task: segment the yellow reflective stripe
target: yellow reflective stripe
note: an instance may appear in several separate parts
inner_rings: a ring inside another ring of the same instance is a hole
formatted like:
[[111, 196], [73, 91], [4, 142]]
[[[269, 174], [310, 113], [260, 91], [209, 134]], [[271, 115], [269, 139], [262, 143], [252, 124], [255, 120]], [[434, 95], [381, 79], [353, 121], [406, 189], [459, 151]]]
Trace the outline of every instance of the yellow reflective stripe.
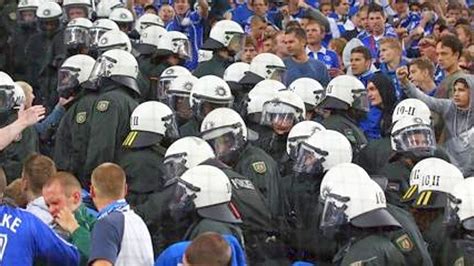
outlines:
[[406, 192], [402, 198], [405, 199], [406, 199], [410, 198], [413, 194], [417, 187], [416, 185], [412, 186], [406, 191]]
[[127, 137], [123, 143], [123, 146], [130, 146], [132, 144], [136, 137], [138, 133], [139, 132], [131, 132]]
[[426, 195], [423, 202], [423, 205], [427, 205], [432, 193], [432, 191], [427, 191]]
[[421, 201], [422, 202], [425, 195], [425, 192], [421, 192], [421, 193], [416, 203], [416, 205], [421, 205]]

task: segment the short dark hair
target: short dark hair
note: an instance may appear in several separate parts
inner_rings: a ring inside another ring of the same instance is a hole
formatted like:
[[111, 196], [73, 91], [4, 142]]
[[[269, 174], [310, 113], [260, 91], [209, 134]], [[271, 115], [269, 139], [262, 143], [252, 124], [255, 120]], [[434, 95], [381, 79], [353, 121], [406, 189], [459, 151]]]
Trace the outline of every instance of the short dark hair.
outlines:
[[208, 232], [201, 234], [195, 238], [187, 248], [184, 255], [187, 262], [191, 265], [204, 265], [221, 266], [225, 266], [230, 265], [231, 256], [232, 256], [230, 247], [226, 240], [219, 234], [212, 232]]
[[362, 54], [365, 60], [371, 60], [372, 58], [371, 54], [369, 49], [363, 46], [360, 46], [356, 47], [351, 50], [351, 54], [358, 53]]
[[441, 37], [437, 44], [441, 43], [441, 45], [449, 48], [452, 50], [453, 54], [458, 53], [458, 58], [460, 58], [462, 54], [463, 50], [463, 46], [461, 42], [457, 36], [451, 35], [448, 35]]
[[368, 14], [373, 13], [381, 13], [385, 18], [385, 14], [383, 8], [383, 7], [375, 3], [372, 3], [368, 5]]
[[285, 34], [294, 34], [296, 38], [306, 41], [306, 34], [305, 30], [300, 27], [290, 27], [286, 29]]
[[430, 78], [434, 76], [435, 68], [433, 64], [430, 59], [424, 58], [415, 58], [409, 65], [410, 67], [414, 65], [418, 67], [421, 70], [427, 70], [429, 74]]

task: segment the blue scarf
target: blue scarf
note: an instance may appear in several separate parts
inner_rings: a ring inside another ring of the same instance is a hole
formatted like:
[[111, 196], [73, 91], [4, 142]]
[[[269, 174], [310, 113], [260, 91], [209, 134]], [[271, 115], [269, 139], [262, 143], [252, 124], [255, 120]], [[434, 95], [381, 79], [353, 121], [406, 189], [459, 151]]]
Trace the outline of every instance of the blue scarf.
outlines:
[[127, 203], [125, 199], [121, 199], [111, 203], [101, 210], [100, 210], [98, 214], [97, 219], [101, 219], [111, 213], [116, 211], [121, 212], [127, 211], [130, 210], [129, 204]]

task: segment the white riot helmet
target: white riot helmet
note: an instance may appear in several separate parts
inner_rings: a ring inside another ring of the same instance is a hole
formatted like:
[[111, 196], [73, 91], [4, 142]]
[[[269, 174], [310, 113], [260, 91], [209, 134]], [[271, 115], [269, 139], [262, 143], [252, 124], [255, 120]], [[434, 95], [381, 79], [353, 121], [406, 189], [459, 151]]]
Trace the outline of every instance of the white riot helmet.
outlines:
[[163, 160], [164, 172], [165, 179], [170, 179], [174, 178], [179, 177], [187, 170], [198, 165], [207, 160], [211, 158], [215, 158], [214, 152], [208, 143], [202, 139], [197, 137], [184, 137], [174, 142], [167, 150]]
[[436, 148], [436, 142], [434, 132], [431, 126], [418, 117], [405, 117], [394, 124], [391, 133], [391, 145], [393, 150], [399, 153], [409, 152], [418, 157], [432, 156]]
[[190, 75], [184, 75], [186, 76], [181, 76], [173, 80], [167, 92], [168, 104], [172, 110], [174, 110], [178, 118], [186, 120], [190, 119], [192, 116], [192, 111], [189, 100], [190, 94], [194, 86], [198, 81], [197, 77]]
[[165, 138], [172, 140], [179, 138], [177, 127], [172, 110], [164, 104], [156, 101], [147, 101], [137, 106], [132, 113], [130, 119], [130, 125], [131, 131], [125, 139], [122, 145], [126, 147], [138, 148], [151, 146], [160, 143]]
[[164, 27], [164, 23], [160, 17], [158, 15], [149, 13], [144, 14], [138, 18], [135, 24], [135, 29], [139, 34], [141, 37], [143, 30], [151, 26], [157, 26], [162, 28]]
[[57, 91], [60, 97], [66, 98], [66, 99], [75, 94], [78, 90], [80, 85], [87, 81], [89, 78], [96, 62], [93, 58], [87, 55], [80, 54], [69, 57], [65, 60], [58, 71], [58, 78]]
[[325, 91], [325, 94], [322, 100], [317, 107], [321, 108], [332, 109], [347, 110], [351, 107], [357, 110], [365, 112], [369, 112], [369, 104], [367, 95], [367, 91], [364, 85], [360, 80], [353, 76], [347, 75], [341, 75], [332, 79], [329, 83]]
[[92, 48], [96, 48], [98, 47], [100, 38], [102, 37], [104, 33], [111, 30], [115, 30], [119, 31], [118, 25], [114, 22], [112, 20], [106, 19], [99, 19], [94, 22], [92, 26], [89, 30], [91, 41], [91, 46]]
[[422, 178], [419, 185], [417, 197], [414, 202], [414, 207], [417, 208], [429, 209], [434, 208], [446, 208], [455, 186], [461, 182], [464, 178], [462, 172], [455, 166], [445, 161], [441, 160], [431, 164], [428, 166], [422, 168], [419, 174]]
[[198, 79], [193, 88], [190, 95], [190, 106], [193, 110], [193, 114], [198, 120], [202, 120], [206, 116], [209, 111], [221, 107], [231, 107], [233, 103], [234, 98], [228, 85], [223, 79], [217, 76], [211, 75], [207, 75]]
[[39, 5], [39, 0], [22, 0], [18, 2], [17, 9], [17, 23], [21, 26], [27, 27], [31, 27], [36, 26], [37, 19], [36, 15], [36, 11]]
[[0, 112], [4, 113], [3, 112], [11, 110], [15, 107], [17, 101], [18, 95], [16, 95], [15, 87], [15, 83], [11, 78], [9, 75], [2, 71], [0, 71]]
[[[92, 5], [91, 0], [64, 0], [62, 5], [64, 9], [64, 12], [68, 21], [73, 19], [78, 18], [77, 14], [74, 14], [75, 9], [82, 9], [84, 14], [83, 18], [87, 18], [91, 19], [92, 11]], [[70, 13], [74, 13], [72, 15], [72, 17]], [[78, 14], [81, 15], [83, 14]]]
[[108, 18], [118, 24], [120, 30], [126, 33], [129, 33], [133, 28], [134, 18], [132, 13], [128, 9], [121, 7], [113, 8]]
[[431, 112], [428, 106], [422, 101], [418, 99], [412, 98], [408, 98], [410, 99], [405, 99], [398, 103], [395, 108], [392, 115], [392, 124], [394, 124], [398, 121], [405, 117], [417, 117], [421, 118], [424, 123], [430, 125], [431, 123]]
[[400, 201], [403, 202], [409, 202], [414, 200], [417, 196], [419, 187], [422, 180], [422, 173], [424, 172], [424, 168], [428, 167], [432, 167], [434, 165], [439, 164], [443, 164], [445, 161], [439, 158], [434, 157], [430, 157], [422, 160], [417, 163], [412, 169], [410, 173], [409, 180], [409, 184], [410, 186], [401, 198]]
[[320, 175], [329, 170], [333, 167], [341, 163], [350, 163], [352, 160], [352, 148], [348, 139], [342, 134], [333, 130], [321, 130], [323, 131], [318, 131], [301, 143], [294, 165], [293, 170], [298, 173], [303, 173], [307, 174]]
[[178, 187], [176, 197], [176, 202], [171, 203], [170, 207], [172, 212], [180, 206], [190, 206], [189, 201], [193, 202], [198, 214], [202, 217], [224, 222], [235, 223], [240, 223], [241, 221], [238, 214], [235, 209], [230, 207], [232, 192], [230, 181], [224, 172], [216, 167], [205, 165], [200, 165], [187, 170], [178, 180]]
[[349, 223], [355, 227], [364, 228], [379, 227], [388, 226], [401, 227], [397, 220], [386, 210], [386, 199], [383, 191], [379, 185], [369, 177], [367, 173], [360, 167], [351, 163], [344, 163], [331, 168], [325, 175], [322, 181], [320, 194], [325, 206], [324, 207], [320, 225], [323, 231], [329, 229], [336, 228], [341, 225]]
[[139, 53], [145, 55], [149, 55], [155, 53], [157, 49], [160, 38], [168, 32], [163, 27], [155, 26], [149, 26], [142, 31], [140, 35], [140, 39], [136, 49]]
[[157, 50], [156, 54], [160, 56], [177, 55], [180, 59], [185, 60], [192, 60], [192, 46], [186, 35], [180, 32], [176, 31], [169, 31], [162, 35], [162, 36], [158, 42], [157, 46]]
[[201, 133], [201, 137], [209, 143], [213, 149], [217, 157], [222, 161], [230, 165], [231, 165], [237, 161], [240, 150], [246, 145], [248, 131], [244, 121], [237, 112], [229, 108], [217, 108], [210, 112], [204, 119], [201, 124], [200, 133]]
[[306, 106], [307, 111], [314, 110], [321, 100], [324, 94], [324, 89], [320, 83], [316, 80], [311, 78], [304, 77], [295, 80], [289, 85], [288, 89], [294, 92], [299, 95], [304, 102]]
[[120, 49], [129, 52], [133, 51], [132, 50], [131, 42], [129, 38], [124, 32], [117, 30], [112, 30], [105, 32], [99, 40], [98, 46], [97, 48], [100, 54], [106, 51], [114, 49]]
[[305, 106], [303, 101], [296, 93], [286, 90], [276, 92], [273, 98], [263, 104], [263, 108], [261, 120], [260, 124], [272, 127], [274, 131], [278, 134], [283, 134], [288, 133], [295, 124], [299, 122], [304, 120], [305, 116]]
[[90, 36], [91, 38], [89, 31], [93, 24], [89, 19], [85, 18], [76, 18], [69, 21], [64, 32], [64, 43], [68, 51], [73, 51], [76, 53], [80, 52], [80, 49], [88, 49], [90, 45], [91, 41]]
[[465, 179], [455, 186], [453, 190], [452, 194], [456, 200], [455, 202], [450, 204], [451, 208], [458, 218], [464, 229], [470, 231], [474, 231], [474, 177], [470, 177]]
[[281, 82], [282, 81], [286, 71], [286, 67], [282, 59], [274, 54], [268, 53], [262, 53], [254, 57], [251, 62], [249, 71], [245, 74], [244, 78], [240, 82], [243, 84], [256, 84], [262, 80], [267, 79], [273, 79]]
[[254, 88], [250, 90], [244, 103], [241, 110], [241, 116], [251, 120], [256, 123], [260, 123], [261, 119], [261, 115], [263, 111], [263, 107], [264, 103], [273, 99], [278, 91], [286, 89], [285, 85], [279, 81], [273, 80], [263, 80], [256, 84]]
[[213, 51], [225, 48], [233, 54], [237, 53], [241, 50], [243, 41], [244, 33], [243, 29], [237, 22], [230, 20], [220, 20], [211, 28], [209, 38], [205, 42], [201, 48], [205, 50], [211, 50]]
[[293, 126], [288, 135], [287, 142], [287, 155], [294, 160], [296, 159], [300, 145], [304, 141], [314, 134], [314, 133], [318, 131], [325, 130], [325, 127], [319, 123], [312, 121], [302, 121]]
[[120, 0], [102, 0], [98, 2], [96, 8], [96, 14], [98, 18], [109, 18], [110, 15], [113, 9], [121, 7], [125, 7], [125, 3]]
[[48, 21], [52, 21], [57, 22], [57, 26], [56, 29], [60, 27], [60, 19], [63, 14], [62, 9], [60, 5], [54, 2], [46, 2], [40, 5], [39, 5], [37, 10], [36, 11], [36, 17], [38, 18], [40, 29], [43, 31], [47, 31], [44, 23]]
[[137, 61], [133, 55], [125, 50], [114, 49], [105, 52], [97, 59], [94, 68], [91, 73], [89, 80], [96, 88], [102, 83], [102, 79], [109, 79], [121, 84], [129, 88], [139, 95], [140, 91], [137, 84], [138, 69], [138, 65]]
[[229, 85], [232, 89], [237, 88], [235, 89], [240, 89], [240, 85], [239, 82], [244, 76], [247, 71], [249, 71], [250, 67], [251, 66], [247, 63], [241, 62], [235, 62], [227, 67], [224, 73], [223, 78]]
[[182, 66], [172, 66], [167, 68], [162, 72], [158, 84], [154, 85], [156, 86], [157, 96], [160, 101], [165, 102], [167, 98], [167, 91], [172, 81], [178, 77], [185, 76], [190, 76], [192, 75], [190, 71], [186, 68]]

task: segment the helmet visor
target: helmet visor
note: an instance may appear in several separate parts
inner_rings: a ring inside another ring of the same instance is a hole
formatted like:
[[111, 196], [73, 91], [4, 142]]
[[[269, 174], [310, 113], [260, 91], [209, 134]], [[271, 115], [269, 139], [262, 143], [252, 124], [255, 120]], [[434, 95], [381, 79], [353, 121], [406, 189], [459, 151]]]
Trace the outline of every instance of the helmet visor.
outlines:
[[165, 137], [171, 140], [174, 140], [179, 138], [179, 133], [176, 121], [174, 115], [175, 114], [170, 114], [170, 115], [163, 117], [162, 120], [164, 123], [165, 129], [166, 127]]
[[109, 77], [110, 75], [110, 69], [118, 62], [114, 59], [109, 57], [104, 56], [100, 56], [96, 61], [94, 67], [91, 72], [89, 79], [90, 82], [95, 84], [100, 78], [105, 77]]
[[423, 125], [418, 125], [414, 126], [405, 128], [398, 132], [394, 138], [394, 140], [396, 143], [399, 151], [412, 151], [429, 152], [433, 151], [436, 147], [436, 143], [433, 130], [429, 126]]
[[163, 164], [163, 174], [165, 179], [168, 180], [180, 177], [187, 169], [186, 164], [185, 153], [181, 153], [179, 154], [174, 154], [165, 158]]
[[93, 47], [98, 47], [100, 38], [101, 38], [104, 33], [108, 31], [108, 30], [101, 28], [91, 28], [89, 31], [91, 43], [92, 48]]
[[80, 69], [68, 68], [61, 68], [58, 72], [58, 78], [57, 91], [61, 97], [66, 97], [71, 96], [73, 91], [79, 86], [79, 82], [78, 78]]
[[168, 104], [170, 108], [174, 111], [179, 118], [188, 119], [192, 118], [192, 110], [189, 103], [189, 95], [185, 95], [181, 94], [172, 93], [168, 95]]
[[1, 86], [0, 89], [0, 112], [4, 112], [12, 109], [15, 104], [14, 93], [14, 88], [10, 86]]
[[190, 61], [193, 59], [192, 52], [192, 47], [190, 42], [186, 39], [174, 39], [172, 42], [173, 48], [173, 52], [178, 55], [179, 58]]
[[295, 107], [286, 104], [281, 102], [269, 101], [271, 102], [266, 102], [263, 106], [263, 110], [261, 120], [261, 124], [274, 127], [278, 127], [286, 130], [287, 128], [288, 130], [298, 121], [297, 117], [298, 113]]
[[155, 89], [157, 93], [157, 97], [161, 102], [165, 102], [166, 101], [168, 89], [170, 88], [171, 83], [176, 77], [172, 78], [161, 78], [157, 84], [156, 83], [157, 87]]
[[443, 224], [446, 226], [454, 226], [458, 224], [459, 222], [459, 218], [457, 214], [457, 213], [459, 209], [459, 205], [461, 202], [460, 200], [450, 194], [447, 194], [446, 201], [446, 205], [444, 209]]
[[[196, 191], [194, 192], [199, 192], [200, 190], [199, 188], [195, 187], [191, 184], [188, 183], [183, 180], [178, 178], [178, 184], [175, 188], [175, 192], [173, 197], [169, 205], [170, 214], [172, 218], [176, 221], [180, 221], [192, 212], [196, 208], [193, 201], [196, 197], [195, 193], [188, 194], [188, 190], [190, 192]], [[190, 186], [196, 190], [188, 189], [189, 186]]]
[[349, 219], [345, 212], [348, 207], [346, 203], [349, 201], [349, 197], [343, 197], [335, 194], [329, 193], [326, 197], [325, 203], [321, 220], [320, 227], [323, 231], [328, 229], [333, 228], [340, 226], [349, 222]]
[[293, 168], [294, 172], [298, 173], [315, 174], [319, 172], [322, 168], [322, 164], [325, 160], [324, 156], [329, 154], [326, 152], [310, 146], [304, 143], [302, 143], [299, 148]]
[[232, 35], [228, 35], [226, 34], [226, 38], [228, 38], [227, 36], [231, 36], [229, 41], [227, 45], [227, 49], [234, 52], [235, 53], [239, 53], [237, 52], [241, 51], [244, 46], [244, 35], [240, 33], [233, 33]]
[[[202, 138], [207, 140], [207, 141], [213, 149], [215, 153], [218, 158], [221, 158], [232, 152], [233, 152], [239, 149], [239, 143], [236, 136], [233, 131], [230, 131], [219, 136], [209, 139], [209, 135], [203, 134]], [[215, 134], [217, 132], [208, 132], [211, 134]]]
[[64, 42], [65, 46], [83, 45], [87, 47], [90, 45], [90, 37], [89, 30], [85, 28], [81, 27], [69, 27], [65, 29]]
[[367, 91], [364, 89], [361, 89], [357, 90], [353, 90], [352, 93], [353, 93], [354, 101], [352, 105], [352, 107], [358, 110], [365, 111], [363, 112], [368, 112], [369, 110], [369, 102], [367, 94]]
[[267, 78], [269, 79], [276, 80], [282, 82], [283, 82], [284, 78], [286, 74], [286, 68], [278, 67], [267, 67], [274, 70], [273, 71], [272, 74]]

